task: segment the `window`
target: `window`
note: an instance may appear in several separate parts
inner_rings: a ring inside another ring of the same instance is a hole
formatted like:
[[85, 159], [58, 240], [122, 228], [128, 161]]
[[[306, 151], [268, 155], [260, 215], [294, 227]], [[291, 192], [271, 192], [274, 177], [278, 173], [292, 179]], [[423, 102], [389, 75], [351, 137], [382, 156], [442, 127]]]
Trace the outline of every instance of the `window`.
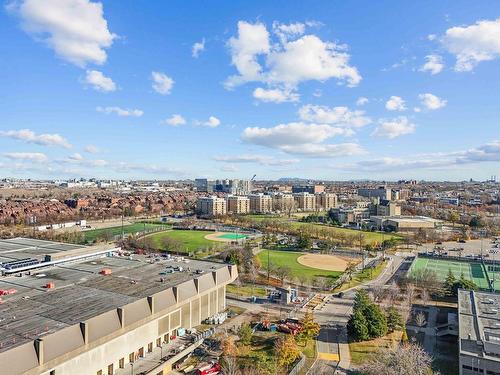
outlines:
[[98, 370], [100, 371], [97, 371], [97, 375], [103, 375], [102, 370]]
[[130, 353], [129, 356], [129, 362], [133, 363], [134, 361], [135, 356], [134, 353]]
[[55, 370], [51, 370], [49, 374], [50, 375], [56, 375], [56, 371]]
[[156, 346], [159, 347], [161, 346], [161, 338], [158, 338], [156, 341]]
[[111, 365], [108, 365], [107, 372], [108, 370], [107, 374], [109, 375], [113, 375], [114, 373], [113, 364], [109, 364]]
[[153, 344], [152, 342], [148, 344], [148, 353], [151, 353], [153, 350]]
[[125, 364], [124, 362], [124, 358], [121, 358], [119, 361], [119, 368], [123, 368], [125, 367], [124, 364]]

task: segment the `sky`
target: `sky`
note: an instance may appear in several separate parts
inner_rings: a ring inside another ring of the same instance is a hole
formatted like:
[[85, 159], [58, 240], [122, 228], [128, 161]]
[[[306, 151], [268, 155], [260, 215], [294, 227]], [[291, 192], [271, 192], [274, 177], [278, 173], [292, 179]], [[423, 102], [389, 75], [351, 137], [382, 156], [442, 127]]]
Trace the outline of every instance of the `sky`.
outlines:
[[51, 179], [87, 178], [116, 179], [252, 178], [267, 179], [290, 177], [332, 180], [370, 179], [483, 180], [500, 173], [500, 2], [496, 1], [279, 1], [169, 1], [11, 0], [3, 2], [0, 11], [0, 177]]

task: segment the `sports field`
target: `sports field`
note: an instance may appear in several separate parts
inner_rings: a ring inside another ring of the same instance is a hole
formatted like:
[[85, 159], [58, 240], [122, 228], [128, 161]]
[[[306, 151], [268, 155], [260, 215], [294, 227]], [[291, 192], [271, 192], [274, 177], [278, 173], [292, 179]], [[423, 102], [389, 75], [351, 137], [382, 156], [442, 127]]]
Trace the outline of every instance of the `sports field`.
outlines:
[[[298, 258], [306, 254], [305, 253], [299, 252], [269, 250], [269, 260], [271, 265], [271, 269], [279, 267], [286, 267], [290, 269], [290, 273], [292, 277], [299, 277], [299, 275], [305, 275], [308, 279], [310, 283], [314, 277], [319, 277], [338, 278], [343, 272], [317, 269], [306, 266], [298, 262]], [[263, 250], [258, 255], [264, 270], [267, 270], [268, 264], [268, 250]]]
[[154, 248], [162, 250], [164, 247], [162, 241], [163, 238], [168, 237], [172, 238], [181, 242], [183, 246], [181, 247], [187, 252], [191, 252], [198, 249], [203, 249], [208, 247], [212, 247], [221, 246], [216, 242], [212, 241], [205, 238], [208, 234], [212, 234], [215, 232], [208, 231], [186, 230], [173, 230], [169, 231], [161, 232], [148, 236]]
[[246, 235], [235, 233], [225, 233], [220, 235], [217, 237], [226, 239], [235, 240], [244, 238], [248, 237]]
[[[84, 236], [84, 240], [86, 243], [90, 243], [94, 242], [98, 239], [102, 239], [111, 240], [116, 236], [122, 235], [122, 226], [117, 226], [115, 227], [103, 228], [83, 231]], [[132, 223], [134, 224], [123, 225], [123, 233], [128, 234], [137, 233], [150, 230], [159, 229], [163, 228], [164, 229], [170, 228], [170, 225], [157, 223]]]
[[459, 261], [440, 259], [425, 258], [417, 257], [411, 266], [410, 273], [419, 270], [425, 269], [434, 271], [440, 281], [444, 281], [450, 269], [456, 278], [458, 278], [463, 274], [465, 278], [474, 282], [480, 289], [489, 289], [488, 279], [484, 268], [482, 264], [478, 262], [468, 261]]
[[488, 277], [492, 283], [494, 287], [496, 292], [500, 291], [500, 262], [494, 265], [490, 264], [485, 264], [485, 265], [487, 272]]

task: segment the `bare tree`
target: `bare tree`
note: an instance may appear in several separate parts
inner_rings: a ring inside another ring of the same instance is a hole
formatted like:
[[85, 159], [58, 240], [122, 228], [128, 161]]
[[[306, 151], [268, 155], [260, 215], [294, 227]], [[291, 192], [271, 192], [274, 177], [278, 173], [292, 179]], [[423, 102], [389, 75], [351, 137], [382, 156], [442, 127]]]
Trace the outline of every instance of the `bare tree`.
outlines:
[[427, 323], [426, 318], [424, 313], [420, 311], [420, 312], [417, 313], [415, 318], [415, 322], [418, 327], [423, 328], [426, 324]]
[[241, 373], [236, 358], [233, 356], [224, 356], [221, 361], [221, 365], [222, 371], [224, 375], [240, 375]]

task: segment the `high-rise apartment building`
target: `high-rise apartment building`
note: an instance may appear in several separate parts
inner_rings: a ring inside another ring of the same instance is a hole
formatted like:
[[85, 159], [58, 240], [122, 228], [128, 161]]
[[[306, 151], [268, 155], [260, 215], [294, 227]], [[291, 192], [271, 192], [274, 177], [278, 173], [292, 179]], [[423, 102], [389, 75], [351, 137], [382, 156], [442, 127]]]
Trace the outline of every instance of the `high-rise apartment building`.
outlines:
[[248, 196], [248, 197], [250, 201], [250, 211], [254, 213], [269, 213], [273, 211], [272, 199], [271, 196], [262, 194], [263, 193], [258, 193], [260, 194], [252, 194]]
[[324, 192], [322, 193], [316, 194], [316, 208], [319, 210], [327, 211], [330, 209], [337, 207], [337, 195], [333, 193], [328, 193]]
[[250, 212], [250, 200], [248, 197], [240, 196], [228, 196], [227, 199], [227, 212], [233, 214], [246, 214]]
[[294, 196], [290, 194], [277, 193], [277, 194], [272, 195], [273, 206], [273, 210], [277, 212], [286, 213], [295, 211], [295, 206], [296, 208]]
[[220, 198], [215, 196], [209, 197], [199, 197], [197, 201], [197, 211], [198, 215], [203, 216], [207, 216], [212, 217], [216, 216], [225, 215], [227, 212], [226, 200], [224, 198]]
[[316, 195], [305, 192], [303, 192], [301, 193], [294, 194], [294, 197], [297, 209], [303, 211], [314, 211], [316, 208]]

